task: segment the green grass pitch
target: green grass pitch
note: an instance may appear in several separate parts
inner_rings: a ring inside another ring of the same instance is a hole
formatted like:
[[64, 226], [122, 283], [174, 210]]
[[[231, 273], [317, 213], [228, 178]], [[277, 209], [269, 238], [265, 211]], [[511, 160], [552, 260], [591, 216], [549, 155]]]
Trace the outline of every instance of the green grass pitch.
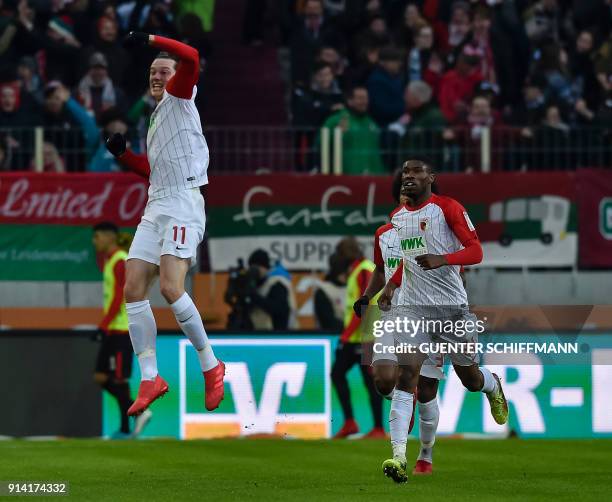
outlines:
[[[612, 440], [484, 440], [479, 441], [440, 439], [435, 446], [434, 475], [430, 477], [410, 477], [408, 484], [396, 485], [381, 473], [381, 462], [389, 456], [390, 448], [388, 441], [368, 440], [330, 441], [246, 440], [193, 441], [155, 440], [129, 441], [73, 440], [51, 441], [0, 441], [0, 480], [69, 481], [71, 500], [139, 500], [143, 501], [224, 500], [404, 500], [477, 500], [581, 500], [612, 500]], [[416, 455], [418, 443], [410, 440], [408, 447], [410, 459]]]

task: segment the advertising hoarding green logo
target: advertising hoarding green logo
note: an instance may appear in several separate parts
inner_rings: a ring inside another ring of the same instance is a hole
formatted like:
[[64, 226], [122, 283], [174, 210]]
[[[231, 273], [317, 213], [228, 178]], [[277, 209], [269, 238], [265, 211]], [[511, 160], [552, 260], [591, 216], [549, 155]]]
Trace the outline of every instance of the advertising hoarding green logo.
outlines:
[[[219, 409], [211, 413], [205, 411], [203, 380], [195, 352], [183, 336], [159, 336], [157, 349], [159, 372], [169, 383], [171, 392], [152, 406], [153, 419], [145, 432], [146, 436], [168, 436], [178, 438], [230, 437], [273, 434], [281, 437], [322, 438], [330, 437], [343, 425], [342, 413], [330, 380], [331, 354], [339, 338], [332, 336], [251, 336], [245, 337], [211, 337], [216, 354], [227, 364], [226, 395]], [[502, 427], [493, 422], [486, 397], [481, 393], [469, 393], [462, 385], [451, 367], [445, 366], [446, 379], [441, 383], [439, 392], [440, 418], [438, 434], [506, 434], [510, 428], [524, 438], [612, 437], [612, 402], [609, 398], [609, 390], [612, 386], [612, 351], [609, 347], [610, 334], [579, 335], [571, 341], [590, 346], [590, 351], [580, 355], [580, 364], [555, 364], [544, 356], [521, 356], [520, 365], [494, 365], [485, 359], [483, 363], [501, 377], [510, 407], [510, 423]], [[367, 432], [373, 424], [367, 393], [361, 379], [360, 369], [356, 365], [348, 374], [355, 417], [363, 433]], [[104, 395], [103, 435], [109, 435], [118, 429], [118, 410], [113, 398]], [[526, 335], [496, 335], [497, 342], [515, 342], [534, 339]], [[131, 382], [133, 393], [138, 387], [140, 378], [136, 367]], [[558, 336], [538, 336], [538, 342], [559, 342]], [[389, 402], [385, 401], [384, 417], [388, 416]]]

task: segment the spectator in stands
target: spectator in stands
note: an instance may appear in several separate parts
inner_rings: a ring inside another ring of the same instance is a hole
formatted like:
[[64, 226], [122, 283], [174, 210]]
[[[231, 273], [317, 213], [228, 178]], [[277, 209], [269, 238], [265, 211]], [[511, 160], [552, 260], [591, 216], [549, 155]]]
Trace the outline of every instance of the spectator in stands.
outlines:
[[21, 58], [17, 67], [17, 76], [19, 80], [22, 94], [27, 94], [35, 104], [41, 105], [43, 101], [43, 83], [38, 71], [38, 67], [36, 61], [33, 57], [25, 56]]
[[48, 23], [46, 35], [43, 40], [44, 54], [46, 69], [46, 76], [48, 80], [58, 80], [64, 82], [70, 87], [74, 86], [77, 82], [78, 76], [78, 64], [74, 63], [78, 61], [81, 47], [81, 44], [75, 36], [71, 19], [66, 16], [55, 16]]
[[443, 63], [441, 58], [437, 52], [433, 50], [434, 42], [434, 33], [432, 27], [428, 25], [423, 25], [418, 29], [413, 48], [409, 51], [407, 63], [407, 73], [408, 81], [424, 81], [428, 83], [436, 93], [442, 75], [443, 67]]
[[124, 109], [126, 99], [122, 90], [117, 86], [113, 84], [108, 72], [108, 63], [106, 57], [101, 52], [96, 52], [91, 55], [89, 62], [89, 69], [79, 83], [78, 88], [78, 96], [79, 100], [88, 111], [92, 112], [97, 117], [104, 111], [110, 108], [115, 108]]
[[380, 139], [380, 131], [374, 120], [367, 114], [369, 102], [368, 91], [363, 87], [354, 87], [345, 93], [346, 108], [338, 111], [331, 115], [322, 126], [329, 130], [330, 136], [333, 140], [335, 127], [339, 127], [343, 131], [342, 142], [343, 161], [342, 168], [344, 174], [380, 174], [386, 172], [381, 160], [379, 143]]
[[403, 17], [403, 23], [400, 27], [396, 29], [394, 38], [395, 44], [400, 47], [407, 48], [411, 48], [417, 32], [421, 26], [428, 24], [421, 14], [417, 5], [411, 2], [406, 5]]
[[391, 44], [391, 39], [384, 16], [380, 13], [376, 13], [370, 17], [367, 28], [359, 33], [354, 37], [350, 58], [354, 60], [362, 47], [372, 47], [382, 48]]
[[599, 104], [600, 86], [597, 80], [593, 58], [594, 48], [594, 41], [592, 33], [587, 30], [580, 32], [576, 40], [574, 48], [570, 53], [569, 68], [572, 79], [572, 86], [574, 87], [576, 94], [584, 100], [587, 107], [596, 110]]
[[94, 118], [70, 95], [70, 91], [60, 82], [52, 81], [47, 84], [44, 92], [45, 100], [43, 112], [43, 122], [46, 139], [57, 147], [60, 153], [66, 160], [66, 170], [71, 171], [80, 171], [84, 170], [87, 160], [97, 149], [100, 141], [99, 132]]
[[471, 30], [470, 8], [468, 2], [457, 1], [452, 4], [451, 17], [448, 27], [448, 37], [445, 45], [443, 49], [453, 50], [460, 45]]
[[[119, 109], [115, 108], [111, 108], [101, 113], [98, 119], [98, 123], [102, 129], [102, 134], [98, 146], [87, 165], [87, 170], [91, 172], [118, 172], [122, 171], [120, 164], [116, 161], [116, 157], [111, 154], [106, 147], [106, 140], [114, 134], [120, 134], [126, 138], [128, 131], [127, 122]], [[129, 143], [127, 147], [139, 152], [139, 147], [134, 148]]]
[[310, 86], [306, 88], [298, 87], [294, 90], [292, 106], [293, 124], [301, 129], [297, 131], [296, 144], [298, 154], [297, 163], [304, 170], [316, 164], [316, 160], [312, 158], [314, 154], [312, 148], [316, 141], [317, 131], [330, 114], [343, 108], [343, 95], [334, 77], [332, 67], [326, 63], [321, 62], [315, 64]]
[[0, 84], [0, 128], [24, 128], [34, 126], [40, 124], [40, 117], [32, 104], [26, 107], [22, 106], [25, 93], [22, 92], [19, 83], [14, 82]]
[[0, 127], [3, 131], [3, 137], [5, 152], [5, 162], [8, 168], [15, 170], [27, 168], [30, 153], [33, 149], [34, 140], [32, 127], [40, 123], [40, 117], [34, 109], [21, 106], [21, 91], [17, 83], [5, 83], [0, 85]]
[[553, 169], [567, 169], [571, 167], [572, 159], [569, 153], [571, 152], [572, 137], [570, 127], [563, 121], [560, 108], [556, 105], [551, 105], [547, 107], [545, 116], [541, 126], [536, 128], [534, 134], [535, 158], [533, 163], [530, 167], [533, 169], [548, 170]]
[[82, 51], [80, 60], [81, 64], [81, 75], [86, 72], [91, 68], [92, 57], [96, 54], [102, 54], [106, 62], [106, 69], [110, 78], [116, 86], [122, 86], [125, 80], [130, 62], [130, 56], [120, 44], [118, 40], [119, 32], [118, 23], [115, 18], [104, 15], [99, 18], [96, 23], [96, 31], [93, 44]]
[[291, 72], [293, 82], [304, 84], [308, 80], [317, 51], [321, 46], [330, 45], [339, 49], [344, 45], [342, 32], [329, 20], [325, 16], [322, 0], [306, 0], [303, 15], [299, 17], [293, 28], [289, 43], [291, 54]]
[[612, 90], [612, 31], [611, 31], [607, 40], [603, 43], [595, 56], [595, 68], [598, 81], [605, 96], [609, 94]]
[[378, 66], [380, 49], [381, 48], [364, 46], [360, 48], [360, 49], [353, 64], [347, 69], [344, 81], [346, 88], [361, 85], [365, 85], [371, 73]]
[[[64, 159], [60, 155], [56, 147], [52, 143], [45, 141], [42, 146], [42, 172], [64, 173], [66, 171]], [[29, 169], [33, 172], [37, 170], [35, 158], [33, 157], [30, 163]]]
[[459, 57], [455, 68], [450, 70], [445, 73], [440, 82], [439, 95], [439, 101], [441, 110], [447, 120], [450, 124], [461, 122], [467, 115], [469, 108], [468, 103], [472, 96], [476, 85], [483, 79], [479, 69], [482, 54], [478, 48], [468, 44], [463, 49]]
[[560, 37], [560, 31], [563, 21], [561, 12], [559, 8], [557, 0], [540, 0], [527, 9], [524, 14], [525, 25], [528, 37], [535, 44], [550, 40], [558, 41]]
[[329, 268], [324, 280], [319, 282], [314, 291], [314, 312], [318, 328], [325, 330], [332, 330], [339, 334], [343, 330], [345, 305], [347, 270], [345, 264], [341, 258], [337, 253], [333, 253], [328, 259]]
[[511, 117], [513, 124], [519, 126], [535, 126], [541, 123], [544, 117], [546, 109], [546, 99], [544, 93], [546, 86], [546, 81], [543, 77], [533, 76], [526, 83], [523, 88], [523, 98], [520, 104], [514, 108]]
[[[453, 59], [457, 59], [457, 55], [467, 44], [477, 48], [480, 55], [479, 68], [482, 78], [490, 83], [498, 85], [500, 89], [500, 100], [505, 104], [512, 104], [520, 99], [520, 89], [524, 78], [523, 65], [519, 64], [516, 45], [501, 27], [504, 24], [500, 21], [492, 22], [492, 9], [484, 5], [479, 5], [474, 10], [471, 30], [457, 47], [453, 55]], [[515, 38], [519, 38], [519, 32]]]
[[315, 59], [315, 63], [325, 63], [331, 66], [333, 71], [335, 80], [336, 80], [341, 88], [345, 88], [345, 75], [344, 75], [347, 63], [345, 59], [335, 47], [329, 46], [322, 46], [317, 53]]
[[148, 9], [142, 29], [146, 33], [156, 34], [172, 38], [176, 38], [177, 32], [175, 25], [170, 3], [165, 0], [154, 0], [146, 2]]
[[379, 56], [379, 64], [371, 73], [366, 83], [370, 100], [370, 113], [380, 127], [385, 127], [390, 123], [396, 120], [402, 115], [404, 108], [403, 97], [405, 85], [405, 79], [402, 69], [403, 54], [400, 50], [393, 47], [386, 47], [381, 50]]
[[503, 167], [502, 132], [499, 128], [500, 124], [496, 118], [492, 108], [490, 100], [485, 95], [478, 94], [472, 98], [469, 112], [462, 127], [457, 129], [455, 133], [458, 139], [463, 155], [462, 162], [468, 171], [481, 168], [481, 142], [483, 131], [486, 127], [490, 131], [491, 143], [491, 169], [495, 170]]
[[293, 119], [294, 125], [302, 127], [320, 127], [328, 116], [333, 112], [343, 108], [343, 97], [338, 84], [335, 79], [332, 67], [326, 63], [317, 63], [314, 68], [309, 88], [303, 88], [299, 87], [295, 89], [293, 97]]
[[567, 113], [574, 108], [577, 97], [571, 81], [567, 67], [567, 55], [558, 44], [549, 44], [541, 49], [541, 55], [535, 70], [535, 74], [544, 78], [546, 82], [545, 95], [548, 102], [554, 102], [558, 104], [563, 108], [563, 112]]
[[497, 82], [497, 78], [495, 64], [495, 59], [502, 61], [508, 61], [508, 55], [501, 53], [505, 41], [498, 32], [491, 29], [491, 14], [489, 9], [485, 6], [478, 6], [474, 11], [471, 30], [457, 48], [460, 52], [465, 45], [469, 44], [477, 48], [481, 55], [479, 63], [480, 72], [484, 80], [491, 82]]
[[33, 30], [34, 10], [30, 7], [26, 1], [5, 1], [0, 3], [0, 81], [11, 81], [16, 78], [15, 71], [16, 65], [23, 53], [24, 48], [30, 41], [29, 33]]
[[405, 112], [400, 119], [389, 126], [389, 130], [399, 136], [399, 142], [398, 157], [393, 161], [394, 165], [401, 165], [401, 160], [410, 156], [414, 157], [425, 156], [441, 167], [444, 165], [443, 156], [443, 137], [446, 121], [439, 108], [434, 101], [431, 87], [423, 81], [411, 81], [404, 92]]

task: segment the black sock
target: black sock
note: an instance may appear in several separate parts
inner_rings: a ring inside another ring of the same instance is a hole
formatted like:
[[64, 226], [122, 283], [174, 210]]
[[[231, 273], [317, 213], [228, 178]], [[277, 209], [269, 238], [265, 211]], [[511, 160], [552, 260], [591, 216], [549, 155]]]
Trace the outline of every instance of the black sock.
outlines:
[[110, 380], [102, 387], [111, 394], [117, 401], [119, 406], [121, 419], [121, 432], [126, 433], [130, 433], [129, 417], [126, 413], [133, 402], [131, 398], [129, 385], [128, 382], [117, 382]]

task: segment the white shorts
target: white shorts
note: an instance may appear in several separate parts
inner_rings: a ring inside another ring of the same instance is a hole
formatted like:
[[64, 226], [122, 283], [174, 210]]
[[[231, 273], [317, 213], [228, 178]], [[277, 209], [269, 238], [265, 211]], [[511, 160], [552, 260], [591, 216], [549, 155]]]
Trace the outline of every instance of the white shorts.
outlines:
[[[428, 331], [423, 323], [416, 326], [410, 326], [410, 332], [399, 332], [393, 334], [394, 344], [404, 347], [413, 346], [416, 351], [424, 360], [423, 365], [426, 369], [425, 377], [436, 373], [441, 354], [447, 356], [453, 365], [464, 366], [470, 366], [479, 362], [479, 357], [477, 353], [468, 351], [473, 345], [478, 342], [478, 335], [476, 327], [458, 335], [452, 332], [446, 333], [442, 332]], [[473, 326], [478, 318], [465, 307], [458, 307], [454, 315], [438, 319], [428, 318], [432, 321], [449, 322], [463, 321], [463, 323], [470, 321]], [[407, 307], [396, 307], [393, 312], [387, 313], [387, 318], [412, 319], [416, 321], [424, 320], [422, 316]], [[465, 350], [443, 354], [435, 350], [440, 350], [437, 344], [452, 345]], [[408, 356], [405, 351], [399, 355], [400, 365], [403, 358], [410, 364], [417, 356]], [[426, 353], [421, 352], [421, 346], [427, 346]]]
[[197, 260], [197, 248], [203, 240], [206, 220], [204, 206], [204, 200], [198, 188], [193, 188], [164, 197], [148, 201], [144, 214], [139, 224], [128, 254], [128, 260], [134, 257], [159, 266], [161, 255], [171, 255], [190, 260], [190, 266], [195, 265]]
[[[389, 350], [389, 347], [396, 347], [396, 334], [385, 332], [382, 336], [374, 340], [372, 356], [372, 365], [381, 364], [379, 361], [387, 361], [393, 364], [398, 364], [398, 359], [397, 355]], [[430, 354], [421, 366], [420, 375], [426, 377], [441, 380], [446, 378], [443, 372], [444, 357], [438, 354]]]

